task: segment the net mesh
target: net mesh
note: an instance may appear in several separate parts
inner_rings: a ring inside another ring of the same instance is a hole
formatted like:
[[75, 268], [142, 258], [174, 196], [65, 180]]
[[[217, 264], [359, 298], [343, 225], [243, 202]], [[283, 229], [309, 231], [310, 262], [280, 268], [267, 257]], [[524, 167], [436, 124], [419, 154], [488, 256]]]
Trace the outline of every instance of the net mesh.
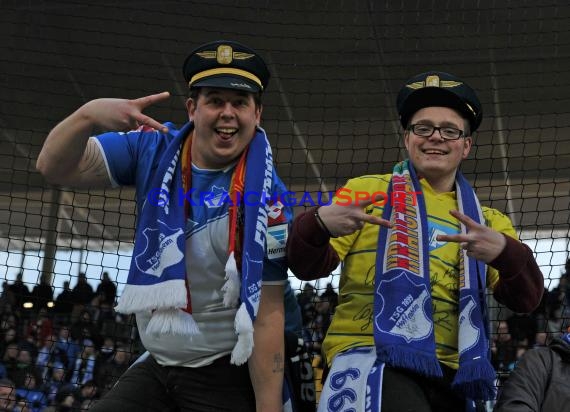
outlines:
[[[475, 188], [483, 204], [508, 213], [522, 240], [532, 248], [545, 278], [546, 296], [541, 320], [528, 325], [553, 337], [566, 327], [568, 298], [562, 276], [569, 249], [570, 65], [570, 9], [560, 0], [493, 1], [489, 0], [369, 1], [320, 0], [312, 1], [232, 1], [228, 0], [180, 1], [27, 1], [5, 0], [0, 3], [0, 143], [0, 274], [6, 292], [20, 273], [29, 291], [39, 284], [43, 273], [57, 298], [67, 281], [73, 289], [81, 272], [94, 290], [99, 286], [102, 272], [108, 273], [120, 296], [127, 275], [135, 224], [134, 192], [132, 188], [81, 191], [51, 186], [35, 171], [35, 161], [45, 137], [54, 125], [85, 102], [98, 97], [134, 98], [168, 89], [173, 97], [147, 111], [154, 119], [182, 124], [188, 119], [184, 107], [187, 92], [180, 69], [189, 50], [204, 42], [223, 38], [237, 40], [256, 48], [266, 59], [273, 75], [264, 98], [263, 124], [272, 144], [279, 174], [291, 191], [310, 194], [314, 202], [318, 193], [335, 191], [353, 176], [390, 172], [393, 164], [404, 156], [395, 104], [398, 87], [411, 75], [429, 70], [444, 70], [467, 80], [479, 93], [485, 115], [472, 152], [461, 168]], [[86, 302], [101, 336], [110, 335], [136, 357], [141, 349], [132, 318], [116, 318], [111, 308]], [[15, 328], [22, 339], [37, 318], [34, 310], [2, 306], [3, 335], [17, 311]], [[509, 320], [519, 345], [525, 334], [517, 330], [516, 316], [492, 302], [493, 335], [498, 335], [498, 320]], [[311, 299], [319, 302], [327, 284], [338, 285], [338, 273], [311, 284], [316, 288]], [[297, 294], [307, 285], [290, 277]], [[70, 325], [80, 317], [82, 306], [71, 312]], [[296, 214], [311, 203], [295, 206]], [[535, 337], [528, 333], [527, 348]]]

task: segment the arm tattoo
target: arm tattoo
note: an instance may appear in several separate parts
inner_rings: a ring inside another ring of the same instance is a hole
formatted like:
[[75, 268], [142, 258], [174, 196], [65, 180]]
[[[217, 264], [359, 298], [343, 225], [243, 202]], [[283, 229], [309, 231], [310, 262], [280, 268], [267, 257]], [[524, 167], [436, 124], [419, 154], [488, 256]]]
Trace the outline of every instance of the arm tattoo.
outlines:
[[273, 368], [272, 372], [277, 373], [283, 373], [284, 369], [284, 362], [282, 353], [278, 353], [274, 354], [273, 361]]
[[106, 167], [101, 154], [99, 150], [93, 142], [90, 139], [87, 144], [83, 158], [82, 166], [79, 170], [79, 173], [83, 175], [85, 174], [94, 176], [95, 177], [106, 177], [107, 175]]

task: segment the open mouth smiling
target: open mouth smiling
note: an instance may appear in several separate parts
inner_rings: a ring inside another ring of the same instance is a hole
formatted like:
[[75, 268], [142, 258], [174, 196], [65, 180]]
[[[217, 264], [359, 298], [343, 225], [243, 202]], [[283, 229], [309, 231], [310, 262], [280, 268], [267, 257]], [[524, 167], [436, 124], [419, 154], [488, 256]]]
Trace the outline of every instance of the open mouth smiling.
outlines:
[[238, 132], [238, 129], [236, 128], [216, 128], [215, 130], [218, 135], [225, 139], [229, 139], [230, 138]]
[[448, 153], [446, 152], [441, 150], [433, 149], [424, 149], [421, 151], [425, 154], [432, 155], [445, 155]]

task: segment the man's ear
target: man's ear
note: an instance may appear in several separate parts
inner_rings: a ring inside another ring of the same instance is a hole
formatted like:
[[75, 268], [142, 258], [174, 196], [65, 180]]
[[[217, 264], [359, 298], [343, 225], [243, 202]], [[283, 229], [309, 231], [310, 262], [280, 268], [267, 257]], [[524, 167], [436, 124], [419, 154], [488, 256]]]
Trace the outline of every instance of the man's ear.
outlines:
[[263, 106], [260, 104], [256, 109], [256, 126], [260, 126], [261, 119], [261, 115], [263, 110]]
[[403, 140], [406, 150], [409, 150], [408, 147], [409, 138], [410, 132], [409, 130], [405, 129], [403, 135]]
[[188, 98], [186, 101], [186, 105], [187, 111], [189, 118], [189, 120], [192, 120], [193, 118], [194, 113], [196, 109], [196, 107], [195, 100], [192, 98]]
[[463, 154], [462, 158], [465, 159], [469, 155], [472, 145], [473, 142], [472, 137], [466, 137], [462, 140], [464, 140]]

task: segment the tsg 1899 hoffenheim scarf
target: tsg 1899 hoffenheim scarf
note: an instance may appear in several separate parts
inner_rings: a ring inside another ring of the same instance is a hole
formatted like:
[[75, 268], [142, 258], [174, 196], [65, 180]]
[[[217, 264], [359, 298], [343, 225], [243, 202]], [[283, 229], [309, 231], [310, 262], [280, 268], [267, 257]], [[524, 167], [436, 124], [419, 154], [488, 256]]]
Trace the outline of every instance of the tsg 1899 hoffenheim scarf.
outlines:
[[[123, 313], [152, 312], [152, 316], [147, 328], [146, 333], [192, 335], [200, 332], [189, 310], [190, 290], [187, 284], [184, 254], [185, 250], [185, 204], [176, 200], [178, 193], [183, 193], [181, 170], [181, 149], [184, 138], [192, 131], [192, 123], [183, 128], [167, 147], [153, 178], [152, 187], [162, 188], [163, 200], [158, 207], [146, 204], [141, 210], [135, 236], [135, 244], [127, 283], [116, 310]], [[243, 241], [241, 261], [241, 282], [234, 286], [235, 273], [227, 273], [228, 282], [224, 288], [224, 304], [231, 308], [239, 303], [235, 324], [238, 340], [232, 352], [232, 363], [240, 365], [247, 361], [253, 349], [253, 322], [257, 313], [261, 289], [261, 278], [266, 245], [267, 212], [265, 199], [271, 199], [273, 168], [272, 152], [264, 130], [258, 127], [247, 153], [245, 175], [245, 191], [248, 195], [248, 202], [244, 203], [245, 222], [243, 229]], [[236, 272], [233, 252], [228, 259], [227, 271]], [[227, 295], [236, 290], [240, 292], [235, 297]], [[258, 202], [252, 200], [254, 196], [259, 196]]]
[[[374, 336], [378, 363], [384, 363], [389, 366], [405, 368], [427, 376], [443, 376], [436, 356], [430, 284], [429, 252], [426, 208], [423, 196], [417, 196], [416, 205], [410, 193], [422, 191], [412, 163], [407, 160], [395, 166], [388, 192], [388, 199], [394, 199], [393, 207], [387, 201], [382, 218], [389, 219], [394, 226], [390, 228], [380, 227], [376, 265], [374, 311]], [[453, 385], [469, 399], [491, 399], [494, 393], [493, 381], [495, 374], [489, 360], [488, 332], [485, 321], [485, 300], [486, 268], [484, 263], [468, 257], [465, 250], [460, 249], [459, 310], [459, 367]], [[458, 171], [455, 184], [459, 210], [479, 223], [483, 221], [481, 209], [475, 193], [462, 174]]]

